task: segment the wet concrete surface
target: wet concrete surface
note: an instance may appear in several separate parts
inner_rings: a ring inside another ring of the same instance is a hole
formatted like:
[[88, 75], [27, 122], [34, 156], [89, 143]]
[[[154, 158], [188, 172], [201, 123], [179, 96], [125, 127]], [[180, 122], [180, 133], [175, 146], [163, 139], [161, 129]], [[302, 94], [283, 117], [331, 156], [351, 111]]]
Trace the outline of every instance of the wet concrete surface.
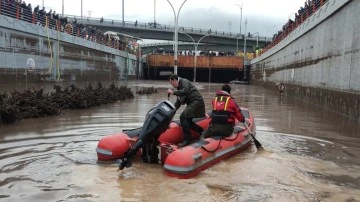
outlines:
[[[97, 142], [104, 136], [126, 129], [141, 127], [147, 111], [160, 101], [167, 99], [166, 89], [171, 85], [166, 81], [129, 81], [125, 83], [136, 92], [142, 88], [154, 87], [159, 89], [159, 93], [150, 95], [135, 95], [135, 99], [84, 110], [65, 111], [63, 116], [24, 120], [15, 125], [4, 125], [0, 127], [0, 201], [7, 201], [278, 201], [360, 201], [360, 125], [357, 121], [294, 99], [286, 94], [280, 98], [278, 93], [257, 86], [232, 84], [232, 94], [240, 105], [253, 111], [257, 128], [257, 138], [265, 148], [259, 152], [254, 145], [238, 154], [213, 166], [191, 179], [182, 180], [165, 176], [161, 165], [143, 164], [140, 159], [136, 160], [131, 168], [118, 172], [116, 162], [102, 163], [97, 162], [96, 150]], [[221, 84], [197, 83], [205, 100], [207, 111], [211, 109], [211, 100]], [[175, 116], [177, 120], [183, 106]], [[169, 99], [174, 101], [175, 97]]]

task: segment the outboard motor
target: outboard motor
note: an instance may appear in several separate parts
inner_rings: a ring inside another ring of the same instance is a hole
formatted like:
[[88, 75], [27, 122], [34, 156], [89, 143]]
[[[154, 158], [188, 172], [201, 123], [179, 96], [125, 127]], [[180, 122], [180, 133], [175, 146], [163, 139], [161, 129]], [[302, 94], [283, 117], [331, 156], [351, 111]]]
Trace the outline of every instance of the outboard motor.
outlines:
[[154, 155], [147, 156], [146, 152], [151, 152], [156, 148], [156, 144], [158, 144], [157, 140], [162, 133], [167, 129], [171, 122], [176, 112], [175, 106], [169, 101], [163, 101], [159, 103], [147, 113], [143, 126], [139, 134], [139, 138], [135, 144], [125, 153], [123, 158], [119, 166], [119, 170], [123, 170], [125, 166], [126, 167], [131, 167], [132, 164], [131, 161], [139, 149], [143, 147], [145, 152], [142, 156], [145, 162], [150, 162], [154, 161]]

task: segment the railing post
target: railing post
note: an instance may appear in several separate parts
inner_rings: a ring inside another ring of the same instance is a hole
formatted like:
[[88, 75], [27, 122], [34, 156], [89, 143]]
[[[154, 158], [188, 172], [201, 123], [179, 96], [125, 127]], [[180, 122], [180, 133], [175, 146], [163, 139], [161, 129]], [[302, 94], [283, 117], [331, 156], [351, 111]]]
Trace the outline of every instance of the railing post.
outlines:
[[60, 20], [57, 20], [56, 22], [57, 26], [57, 30], [60, 31], [61, 31], [60, 27], [61, 29]]
[[312, 5], [312, 12], [313, 14], [316, 10], [315, 0], [314, 2], [313, 0]]
[[32, 24], [35, 24], [36, 18], [35, 20], [35, 16], [36, 16], [34, 12], [32, 14]]
[[306, 18], [305, 18], [306, 20], [309, 16], [309, 5], [306, 9]]
[[20, 12], [19, 5], [16, 5], [16, 19], [19, 19], [20, 15]]

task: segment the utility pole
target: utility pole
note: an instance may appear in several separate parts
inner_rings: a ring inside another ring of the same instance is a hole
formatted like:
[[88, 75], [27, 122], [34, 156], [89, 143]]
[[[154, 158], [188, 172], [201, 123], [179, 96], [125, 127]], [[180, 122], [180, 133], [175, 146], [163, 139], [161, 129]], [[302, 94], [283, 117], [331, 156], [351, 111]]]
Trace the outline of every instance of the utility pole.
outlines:
[[124, 0], [122, 0], [122, 19], [123, 25], [125, 25], [124, 18]]
[[237, 38], [237, 53], [238, 51], [238, 38], [241, 37], [241, 31], [242, 17], [242, 5], [236, 4], [234, 4], [240, 8], [240, 19], [239, 32], [240, 36], [238, 37]]
[[173, 11], [174, 15], [174, 22], [175, 26], [174, 31], [174, 74], [177, 74], [178, 56], [177, 58], [178, 50], [178, 20], [180, 12], [181, 9], [184, 4], [187, 0], [184, 0], [179, 9], [177, 13], [177, 15], [173, 6], [169, 0], [167, 0], [171, 7]]
[[81, 21], [83, 18], [83, 0], [81, 0]]
[[156, 0], [154, 0], [154, 25], [156, 28]]
[[247, 60], [246, 53], [246, 40], [247, 34], [246, 36], [247, 21], [247, 17], [245, 20], [245, 27], [244, 38], [244, 80], [248, 79], [247, 78], [247, 66], [245, 64], [247, 64], [247, 62], [245, 62]]

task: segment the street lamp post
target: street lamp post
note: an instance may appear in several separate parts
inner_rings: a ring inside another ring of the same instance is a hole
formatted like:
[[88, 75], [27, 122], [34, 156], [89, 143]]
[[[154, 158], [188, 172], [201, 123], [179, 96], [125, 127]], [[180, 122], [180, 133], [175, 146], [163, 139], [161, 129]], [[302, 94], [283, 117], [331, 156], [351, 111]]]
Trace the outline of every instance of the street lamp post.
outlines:
[[244, 80], [247, 79], [247, 72], [245, 64], [246, 56], [246, 34], [247, 22], [247, 18], [245, 18], [245, 30], [244, 34], [245, 32], [244, 37]]
[[[196, 80], [196, 74], [197, 58], [197, 48], [201, 40], [204, 39], [204, 38], [209, 36], [213, 34], [212, 33], [208, 33], [210, 34], [205, 35], [199, 39], [195, 47], [195, 51], [194, 62], [195, 63], [194, 68], [194, 83]], [[210, 72], [209, 74], [209, 83], [210, 81]]]
[[245, 20], [245, 28], [244, 41], [244, 59], [246, 55], [246, 31], [247, 21], [247, 17]]
[[178, 20], [180, 11], [182, 7], [187, 0], [184, 0], [179, 9], [177, 15], [173, 6], [169, 0], [167, 0], [170, 5], [172, 8], [174, 15], [175, 26], [174, 31], [174, 74], [177, 74], [177, 66], [178, 60], [177, 62], [178, 42]]
[[209, 35], [213, 35], [211, 33], [203, 36], [199, 39], [197, 43], [195, 43], [195, 40], [188, 34], [183, 32], [179, 32], [181, 33], [188, 36], [190, 38], [191, 38], [194, 44], [194, 51], [195, 51], [194, 55], [195, 53], [194, 58], [194, 74], [193, 81], [195, 84], [196, 80], [196, 75], [197, 59], [197, 49], [200, 42], [200, 41], [206, 37], [211, 36]]
[[83, 17], [83, 0], [81, 0], [81, 21]]
[[240, 8], [240, 21], [239, 32], [240, 36], [238, 37], [237, 38], [237, 53], [238, 51], [238, 38], [241, 37], [241, 31], [242, 17], [242, 5], [236, 4], [234, 4]]
[[123, 25], [125, 25], [124, 18], [124, 0], [122, 0], [122, 21]]
[[64, 0], [62, 0], [62, 16], [64, 16]]

